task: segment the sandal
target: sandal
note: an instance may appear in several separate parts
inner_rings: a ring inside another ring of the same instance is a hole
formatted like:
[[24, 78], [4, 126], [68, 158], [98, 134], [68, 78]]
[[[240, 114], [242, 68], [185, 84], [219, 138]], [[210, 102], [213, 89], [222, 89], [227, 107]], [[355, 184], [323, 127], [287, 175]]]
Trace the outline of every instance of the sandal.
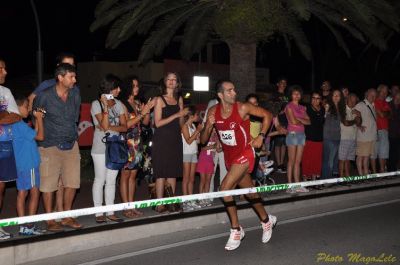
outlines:
[[99, 216], [96, 216], [95, 219], [96, 223], [106, 223], [107, 221], [105, 216], [103, 215]]
[[118, 223], [121, 223], [125, 221], [121, 218], [120, 218], [115, 215], [108, 215], [106, 218], [111, 221]]
[[167, 209], [164, 205], [159, 205], [155, 207], [155, 211], [161, 214], [162, 213], [167, 213], [168, 210]]
[[134, 209], [131, 210], [133, 214], [139, 217], [139, 216], [143, 216], [144, 213], [138, 210]]
[[122, 213], [124, 217], [129, 218], [127, 219], [131, 219], [137, 216], [130, 210], [124, 210]]

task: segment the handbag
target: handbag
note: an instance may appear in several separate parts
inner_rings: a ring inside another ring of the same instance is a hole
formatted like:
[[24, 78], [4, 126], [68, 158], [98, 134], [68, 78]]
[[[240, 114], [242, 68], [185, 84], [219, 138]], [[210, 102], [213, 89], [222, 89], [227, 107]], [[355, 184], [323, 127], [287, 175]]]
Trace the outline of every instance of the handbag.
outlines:
[[114, 170], [118, 170], [122, 169], [127, 162], [128, 160], [128, 149], [127, 144], [125, 138], [121, 135], [112, 135], [111, 137], [109, 133], [107, 133], [103, 140], [106, 146], [105, 156], [106, 168]]

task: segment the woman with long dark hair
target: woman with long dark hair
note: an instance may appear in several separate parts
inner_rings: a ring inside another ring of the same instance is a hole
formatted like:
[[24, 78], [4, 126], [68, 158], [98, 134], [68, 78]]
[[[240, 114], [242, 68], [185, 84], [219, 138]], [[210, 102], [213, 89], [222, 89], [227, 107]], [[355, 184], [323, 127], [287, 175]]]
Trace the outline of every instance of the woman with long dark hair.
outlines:
[[[128, 162], [121, 171], [120, 188], [121, 199], [123, 203], [129, 202], [133, 202], [136, 188], [136, 178], [140, 164], [141, 164], [143, 156], [143, 146], [141, 136], [141, 125], [148, 125], [150, 121], [150, 111], [154, 104], [150, 101], [146, 104], [142, 103], [139, 96], [140, 90], [140, 85], [138, 77], [132, 76], [128, 78], [126, 83], [123, 88], [121, 95], [121, 99], [124, 104], [127, 123], [127, 130], [126, 137], [128, 148]], [[123, 211], [123, 215], [128, 218], [132, 218], [143, 215], [143, 213], [135, 209]]]
[[[120, 92], [120, 79], [116, 76], [111, 74], [107, 74], [100, 83], [99, 98], [93, 101], [91, 107], [91, 113], [95, 128], [91, 154], [93, 160], [95, 177], [92, 189], [93, 201], [95, 207], [103, 205], [103, 196], [106, 205], [114, 205], [116, 183], [116, 179], [119, 171], [106, 168], [106, 162], [105, 155], [106, 147], [103, 139], [108, 132], [111, 135], [118, 135], [127, 131], [126, 118], [123, 104], [117, 98]], [[96, 214], [96, 223], [104, 223], [108, 220], [116, 222], [122, 222], [123, 220], [115, 215], [114, 212], [108, 212], [105, 217], [102, 213]]]
[[[183, 109], [183, 99], [179, 95], [179, 91], [181, 87], [181, 82], [179, 76], [175, 73], [169, 72], [164, 77], [161, 87], [161, 94], [156, 100], [154, 110], [154, 118], [155, 130], [153, 138], [152, 155], [153, 170], [156, 181], [156, 192], [157, 198], [162, 198], [164, 194], [165, 181], [170, 185], [174, 194], [176, 186], [176, 178], [182, 177], [183, 171], [183, 151], [181, 132], [181, 126], [183, 123], [183, 117], [188, 113], [188, 109]], [[160, 205], [156, 207], [156, 212], [166, 212], [166, 206]]]
[[339, 163], [338, 158], [338, 152], [340, 143], [341, 135], [341, 128], [340, 126], [341, 122], [346, 120], [346, 107], [343, 95], [339, 89], [334, 89], [330, 94], [327, 99], [327, 103], [325, 105], [325, 121], [323, 131], [323, 154], [322, 177], [320, 178], [325, 179], [332, 178], [334, 173], [339, 173], [338, 166]]

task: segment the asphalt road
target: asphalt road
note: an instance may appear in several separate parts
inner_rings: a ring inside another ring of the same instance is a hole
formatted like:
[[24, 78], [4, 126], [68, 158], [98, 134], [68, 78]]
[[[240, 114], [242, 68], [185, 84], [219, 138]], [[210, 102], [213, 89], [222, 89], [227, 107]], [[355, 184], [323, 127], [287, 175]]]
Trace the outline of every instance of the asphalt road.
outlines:
[[[261, 230], [255, 217], [243, 220], [242, 224], [246, 231], [246, 235], [239, 249], [229, 252], [223, 249], [228, 236], [229, 224], [221, 224], [208, 227], [198, 228], [188, 231], [154, 237], [98, 249], [66, 255], [30, 264], [80, 264], [84, 265], [105, 264], [117, 265], [128, 264], [156, 264], [169, 265], [186, 264], [190, 265], [211, 264], [243, 265], [252, 264], [292, 265], [325, 264], [400, 264], [400, 199], [387, 198], [389, 200], [376, 203], [370, 201], [360, 205], [353, 205], [349, 202], [336, 203], [324, 208], [312, 205], [306, 209], [301, 209], [278, 215], [278, 224], [273, 233], [271, 241], [266, 244], [261, 244]], [[372, 257], [380, 260], [373, 262]]]

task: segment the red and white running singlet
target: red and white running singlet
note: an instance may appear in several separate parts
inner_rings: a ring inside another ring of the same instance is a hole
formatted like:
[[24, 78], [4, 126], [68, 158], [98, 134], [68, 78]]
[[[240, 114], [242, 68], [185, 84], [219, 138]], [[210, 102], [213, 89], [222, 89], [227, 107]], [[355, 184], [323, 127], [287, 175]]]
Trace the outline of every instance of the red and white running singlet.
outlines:
[[232, 164], [243, 164], [249, 161], [249, 174], [253, 169], [255, 160], [255, 156], [254, 152], [253, 147], [249, 144], [251, 140], [250, 131], [250, 119], [243, 120], [239, 113], [238, 108], [239, 104], [236, 102], [233, 106], [231, 116], [225, 119], [221, 117], [221, 104], [216, 104], [215, 119], [215, 123], [214, 125], [218, 133], [218, 135], [222, 144], [225, 160], [226, 165], [229, 170]]

